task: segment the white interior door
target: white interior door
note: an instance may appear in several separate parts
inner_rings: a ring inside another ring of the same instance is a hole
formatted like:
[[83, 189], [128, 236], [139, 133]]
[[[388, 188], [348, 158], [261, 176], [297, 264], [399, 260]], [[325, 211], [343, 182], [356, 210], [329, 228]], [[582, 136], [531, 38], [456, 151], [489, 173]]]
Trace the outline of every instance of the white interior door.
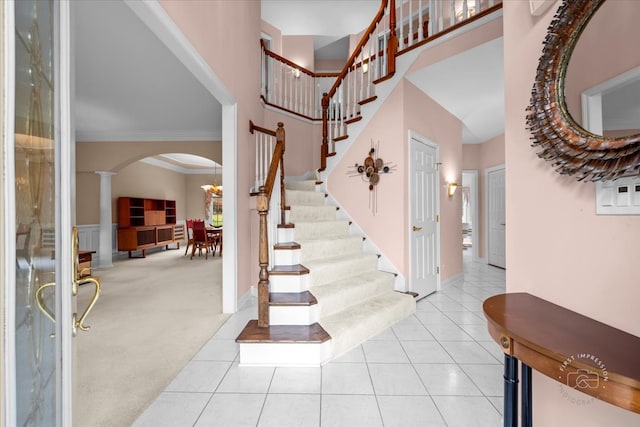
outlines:
[[410, 149], [409, 176], [410, 205], [409, 210], [410, 261], [411, 265], [410, 290], [419, 294], [418, 299], [436, 291], [439, 285], [439, 202], [438, 146], [415, 135], [410, 135], [409, 140]]
[[487, 176], [488, 210], [487, 214], [488, 222], [488, 263], [497, 267], [506, 268], [506, 262], [505, 237], [506, 231], [505, 208], [505, 170], [502, 165], [501, 167], [493, 168], [487, 170]]

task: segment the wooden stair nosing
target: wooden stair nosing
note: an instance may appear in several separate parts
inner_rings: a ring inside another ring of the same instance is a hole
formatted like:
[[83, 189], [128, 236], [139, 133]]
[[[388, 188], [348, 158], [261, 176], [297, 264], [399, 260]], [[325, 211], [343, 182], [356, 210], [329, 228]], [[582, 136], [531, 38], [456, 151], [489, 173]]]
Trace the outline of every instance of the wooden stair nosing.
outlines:
[[278, 243], [274, 245], [274, 250], [293, 250], [300, 249], [301, 247], [300, 243], [294, 242], [281, 242], [283, 243]]
[[351, 124], [356, 122], [362, 120], [362, 116], [359, 115], [350, 119], [346, 120], [345, 121], [346, 124]]
[[274, 266], [269, 272], [270, 275], [300, 275], [309, 274], [309, 269], [301, 264], [296, 264], [294, 265], [278, 265]]
[[336, 155], [336, 152], [332, 152], [330, 153], [329, 153], [325, 156], [328, 157], [332, 157]]
[[362, 100], [358, 102], [359, 105], [363, 105], [374, 101], [377, 99], [377, 95], [375, 95], [363, 100]]
[[311, 343], [320, 344], [331, 339], [331, 336], [317, 323], [310, 325], [274, 325], [267, 327], [258, 327], [258, 320], [250, 320], [240, 334], [236, 339], [236, 343]]
[[298, 292], [300, 293], [292, 292], [271, 292], [269, 295], [269, 306], [311, 306], [317, 304], [317, 300], [310, 291]]
[[349, 138], [349, 136], [350, 135], [347, 134], [334, 138], [333, 139], [334, 142], [338, 142]]
[[323, 184], [323, 181], [321, 180], [316, 180], [315, 183], [315, 185], [319, 185]]
[[289, 224], [279, 224], [278, 223], [277, 228], [295, 228], [295, 224], [291, 223], [287, 223]]

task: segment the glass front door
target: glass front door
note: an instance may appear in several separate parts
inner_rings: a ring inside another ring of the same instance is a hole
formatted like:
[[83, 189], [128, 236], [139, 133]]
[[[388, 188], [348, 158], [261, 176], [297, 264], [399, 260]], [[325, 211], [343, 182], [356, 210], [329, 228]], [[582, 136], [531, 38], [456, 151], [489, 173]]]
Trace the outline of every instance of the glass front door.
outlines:
[[15, 191], [15, 253], [14, 332], [13, 337], [15, 376], [12, 381], [15, 388], [15, 401], [9, 404], [16, 426], [48, 426], [56, 424], [58, 394], [56, 327], [57, 310], [56, 261], [60, 251], [56, 251], [56, 217], [57, 207], [56, 164], [59, 135], [56, 79], [57, 50], [56, 33], [57, 20], [56, 3], [50, 0], [20, 0], [13, 3], [15, 28], [5, 30], [14, 32], [15, 90], [15, 140], [6, 142], [10, 148], [13, 141]]

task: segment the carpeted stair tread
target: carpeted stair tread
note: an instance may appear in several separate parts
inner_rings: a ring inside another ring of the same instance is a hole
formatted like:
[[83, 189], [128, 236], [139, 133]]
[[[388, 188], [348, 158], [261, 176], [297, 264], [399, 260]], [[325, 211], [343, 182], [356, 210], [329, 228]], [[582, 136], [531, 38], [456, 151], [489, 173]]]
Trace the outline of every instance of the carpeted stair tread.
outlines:
[[310, 287], [319, 286], [330, 283], [334, 281], [354, 276], [371, 271], [377, 270], [378, 257], [374, 254], [360, 253], [345, 257], [337, 257], [308, 261], [305, 266], [310, 270]]
[[312, 191], [286, 190], [285, 195], [286, 204], [289, 206], [301, 205], [312, 206], [320, 206], [324, 205], [325, 199], [325, 194], [320, 192]]
[[295, 241], [300, 241], [348, 235], [349, 221], [343, 220], [336, 220], [332, 221], [302, 222], [296, 223], [294, 229], [294, 237]]
[[339, 280], [320, 286], [312, 287], [311, 292], [315, 297], [318, 303], [317, 309], [320, 317], [329, 316], [347, 308], [355, 304], [359, 304], [370, 297], [389, 292], [393, 287], [394, 276], [389, 273], [381, 272], [376, 270], [355, 276]]
[[309, 180], [290, 180], [285, 182], [285, 189], [291, 190], [306, 191], [316, 191], [316, 185], [322, 183], [321, 181]]
[[329, 239], [325, 238], [309, 240], [299, 241], [301, 252], [300, 262], [305, 262], [318, 259], [342, 256], [347, 256], [353, 254], [361, 253], [362, 247], [362, 238], [359, 236], [345, 235]]
[[295, 223], [299, 222], [320, 221], [330, 221], [336, 219], [336, 207], [329, 205], [316, 206], [302, 205], [292, 205], [290, 208], [289, 217], [289, 221]]
[[332, 338], [332, 358], [338, 357], [370, 338], [382, 332], [396, 322], [405, 318], [415, 312], [415, 299], [409, 295], [392, 291], [388, 292], [378, 295], [333, 315], [323, 318], [319, 322]]
[[310, 325], [273, 325], [265, 328], [259, 327], [257, 320], [250, 320], [240, 334], [236, 339], [236, 343], [322, 343], [332, 338], [322, 326], [317, 323]]

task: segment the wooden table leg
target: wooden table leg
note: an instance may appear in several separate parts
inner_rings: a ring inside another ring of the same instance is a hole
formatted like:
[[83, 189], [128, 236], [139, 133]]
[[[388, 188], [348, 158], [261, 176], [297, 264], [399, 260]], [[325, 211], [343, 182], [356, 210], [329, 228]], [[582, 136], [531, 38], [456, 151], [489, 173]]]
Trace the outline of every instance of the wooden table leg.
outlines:
[[518, 427], [518, 422], [517, 418], [518, 412], [518, 359], [505, 353], [504, 364], [504, 400], [503, 423], [504, 427]]

